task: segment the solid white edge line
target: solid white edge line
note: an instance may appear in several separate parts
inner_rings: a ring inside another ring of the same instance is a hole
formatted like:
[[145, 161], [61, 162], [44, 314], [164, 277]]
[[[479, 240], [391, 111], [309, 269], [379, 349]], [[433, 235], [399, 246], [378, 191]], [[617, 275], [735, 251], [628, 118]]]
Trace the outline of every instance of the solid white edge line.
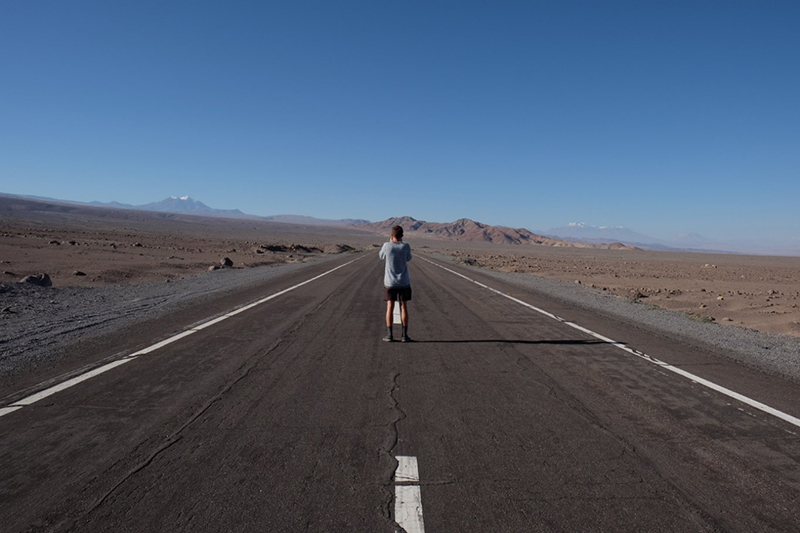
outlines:
[[197, 329], [191, 329], [175, 335], [148, 347], [140, 350], [131, 354], [133, 356], [144, 355], [152, 352], [174, 342], [197, 332]]
[[199, 331], [206, 328], [223, 321], [230, 317], [226, 314], [217, 318], [201, 324], [190, 329], [195, 331]]
[[671, 365], [632, 348], [623, 343], [616, 341], [571, 322], [566, 321], [550, 313], [497, 290], [482, 284], [466, 276], [427, 259], [422, 259], [431, 264], [485, 288], [495, 293], [565, 324], [644, 360], [661, 367], [726, 396], [737, 400], [749, 406], [780, 419], [800, 428], [800, 419], [791, 415], [700, 377], [682, 369]]
[[395, 483], [419, 483], [419, 475], [417, 458], [414, 456], [397, 456], [398, 465], [395, 471]]
[[0, 407], [0, 417], [8, 414], [40, 400], [133, 360], [138, 356], [150, 353], [165, 346], [233, 316], [298, 288], [364, 258], [362, 256], [332, 269], [310, 279], [219, 317], [207, 321], [150, 346], [135, 352], [123, 358], [99, 367], [17, 401], [5, 407]]
[[76, 377], [44, 390], [27, 397], [11, 404], [12, 407], [19, 406], [27, 406], [51, 395], [66, 389], [91, 378], [106, 372], [112, 369], [134, 360], [135, 356], [123, 359], [117, 360], [102, 366]]
[[23, 406], [13, 406], [9, 407], [4, 407], [0, 408], [0, 417], [5, 416], [3, 415], [9, 414], [15, 411], [23, 408]]
[[395, 485], [395, 522], [408, 533], [424, 533], [424, 525], [423, 518], [420, 487], [415, 485]]

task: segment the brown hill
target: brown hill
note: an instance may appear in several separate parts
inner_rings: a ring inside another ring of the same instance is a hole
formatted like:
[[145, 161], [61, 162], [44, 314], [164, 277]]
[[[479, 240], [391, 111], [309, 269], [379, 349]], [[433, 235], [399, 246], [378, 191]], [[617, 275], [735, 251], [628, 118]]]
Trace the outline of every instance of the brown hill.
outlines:
[[378, 222], [358, 225], [387, 236], [394, 225], [401, 225], [406, 233], [415, 237], [427, 237], [448, 240], [480, 242], [487, 242], [499, 244], [527, 244], [560, 247], [574, 247], [583, 248], [606, 247], [601, 245], [593, 245], [550, 238], [541, 235], [535, 234], [524, 228], [515, 229], [506, 227], [488, 225], [465, 218], [460, 219], [450, 223], [440, 223], [421, 221], [408, 216], [391, 218]]

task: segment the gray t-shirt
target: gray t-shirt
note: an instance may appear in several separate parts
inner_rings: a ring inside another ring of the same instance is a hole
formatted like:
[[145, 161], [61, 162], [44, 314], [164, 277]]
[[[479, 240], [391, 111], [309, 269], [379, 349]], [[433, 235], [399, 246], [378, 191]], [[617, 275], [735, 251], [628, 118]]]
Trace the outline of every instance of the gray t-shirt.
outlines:
[[410, 286], [410, 280], [407, 266], [407, 262], [412, 259], [410, 245], [403, 242], [385, 242], [380, 251], [378, 256], [385, 261], [384, 287], [403, 287]]

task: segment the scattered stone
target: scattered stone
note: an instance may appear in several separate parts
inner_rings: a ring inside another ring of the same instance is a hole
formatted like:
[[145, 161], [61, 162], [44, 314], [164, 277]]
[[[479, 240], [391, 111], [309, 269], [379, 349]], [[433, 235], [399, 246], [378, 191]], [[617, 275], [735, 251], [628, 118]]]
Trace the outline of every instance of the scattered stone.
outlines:
[[722, 319], [722, 321], [727, 322], [732, 322], [732, 319], [728, 317], [726, 317]]
[[700, 304], [699, 308], [700, 307], [702, 309], [704, 309], [708, 307], [704, 304]]
[[7, 314], [14, 313], [14, 312], [11, 307], [4, 307], [1, 311], [0, 309], [0, 313]]
[[60, 245], [61, 243], [59, 241], [55, 240], [51, 240], [50, 239], [49, 244], [54, 245]]
[[575, 280], [575, 282], [574, 283], [578, 285], [582, 285], [582, 282], [579, 280]]
[[26, 283], [44, 287], [48, 287], [52, 286], [52, 282], [50, 276], [45, 273], [38, 273], [40, 274], [26, 276], [20, 280], [20, 283]]
[[74, 245], [73, 246], [77, 244], [77, 242], [73, 240], [72, 240], [68, 241], [69, 246], [70, 245]]
[[220, 265], [223, 267], [232, 267], [233, 265], [233, 261], [229, 258], [228, 257], [224, 257], [224, 258], [220, 260]]
[[140, 242], [136, 242], [131, 246], [136, 247], [143, 247], [143, 246]]
[[213, 271], [221, 269], [219, 265], [211, 265], [208, 269], [208, 271]]
[[77, 270], [73, 272], [73, 275], [78, 276], [86, 276], [86, 273], [85, 273], [81, 271]]
[[341, 244], [334, 244], [332, 245], [328, 245], [323, 248], [323, 252], [327, 254], [338, 254], [352, 251], [355, 249], [349, 245]]
[[717, 299], [719, 301], [723, 301], [724, 299], [724, 297], [722, 296], [718, 296]]
[[10, 271], [4, 271], [3, 274], [11, 276], [17, 276], [16, 274]]

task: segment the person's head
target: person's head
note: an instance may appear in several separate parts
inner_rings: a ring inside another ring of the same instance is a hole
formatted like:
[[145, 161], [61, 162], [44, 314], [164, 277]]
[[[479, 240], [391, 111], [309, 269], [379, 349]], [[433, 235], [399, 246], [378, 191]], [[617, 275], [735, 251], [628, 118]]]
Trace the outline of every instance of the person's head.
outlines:
[[399, 225], [394, 225], [396, 226], [392, 227], [391, 234], [391, 239], [394, 241], [398, 241], [396, 242], [402, 241], [403, 235], [403, 228]]

